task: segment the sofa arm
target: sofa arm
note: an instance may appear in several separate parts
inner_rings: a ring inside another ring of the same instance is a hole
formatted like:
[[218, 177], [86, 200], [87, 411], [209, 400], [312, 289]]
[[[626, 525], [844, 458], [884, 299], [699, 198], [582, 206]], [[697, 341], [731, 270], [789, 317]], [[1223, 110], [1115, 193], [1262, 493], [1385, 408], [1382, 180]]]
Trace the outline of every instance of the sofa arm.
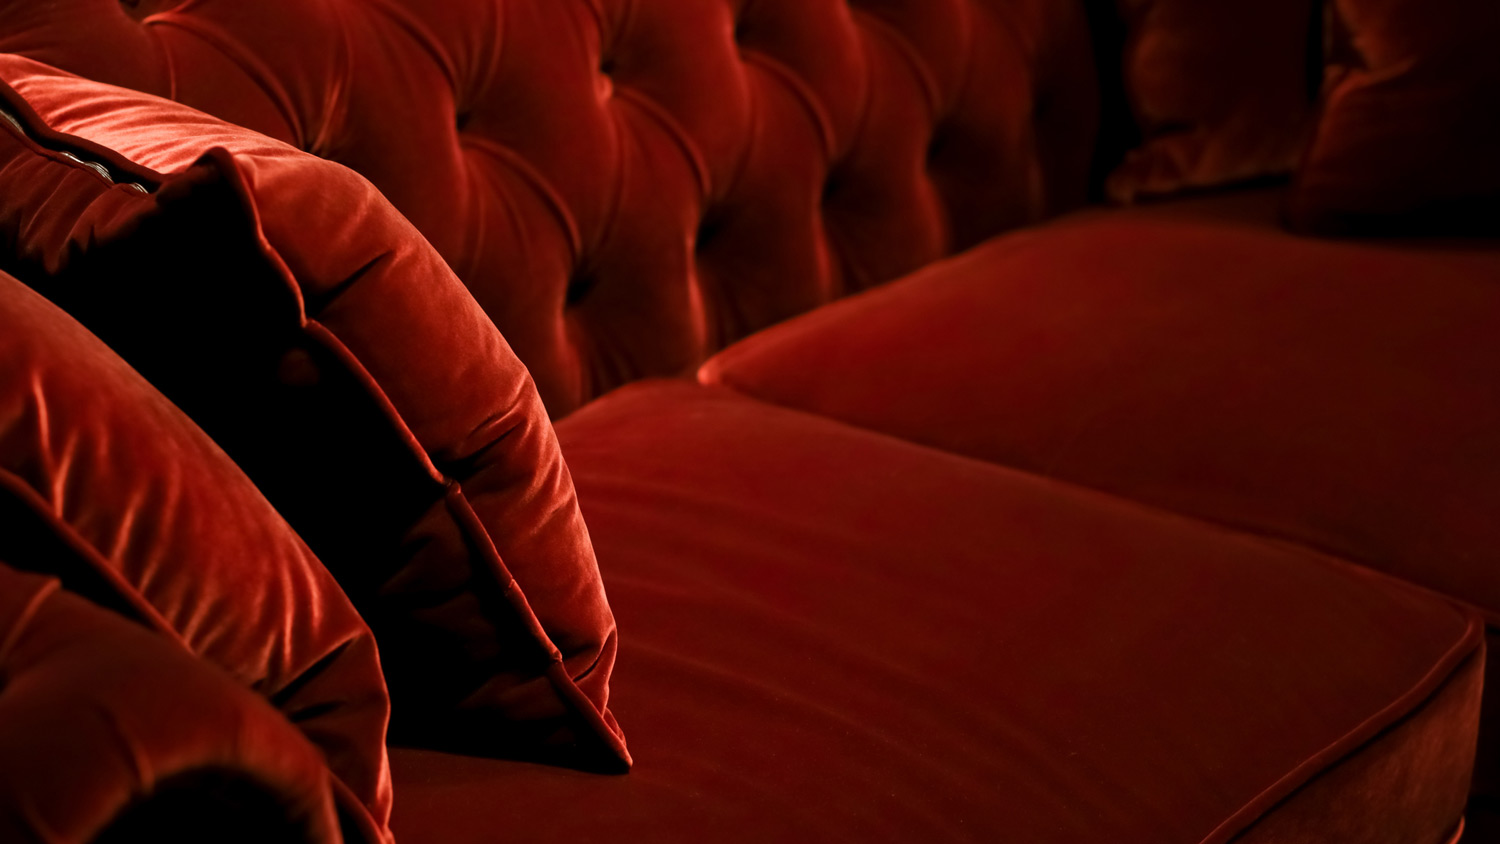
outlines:
[[0, 841], [57, 844], [135, 841], [313, 842], [327, 844], [341, 841], [329, 775], [320, 754], [274, 709], [223, 673], [129, 621], [61, 589], [55, 579], [21, 573], [0, 564]]

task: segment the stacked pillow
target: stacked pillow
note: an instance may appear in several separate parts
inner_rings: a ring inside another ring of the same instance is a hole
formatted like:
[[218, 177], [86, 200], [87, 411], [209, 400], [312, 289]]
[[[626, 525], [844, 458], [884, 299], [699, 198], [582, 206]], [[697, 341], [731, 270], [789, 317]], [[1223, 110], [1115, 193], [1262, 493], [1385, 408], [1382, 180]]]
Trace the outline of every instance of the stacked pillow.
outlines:
[[[374, 630], [391, 695], [393, 737], [470, 752], [527, 757], [618, 772], [630, 764], [621, 733], [607, 707], [608, 683], [615, 655], [615, 627], [566, 467], [530, 378], [487, 317], [424, 239], [370, 185], [351, 171], [169, 101], [81, 79], [18, 57], [0, 56], [0, 98], [13, 126], [0, 128], [0, 233], [12, 271], [82, 321], [198, 423], [235, 460], [315, 551]], [[231, 615], [249, 610], [228, 599], [216, 608]]]
[[[116, 760], [104, 749], [89, 754], [88, 775], [38, 762], [20, 792], [0, 787], [0, 794], [39, 793], [51, 777], [79, 779], [83, 799], [69, 811], [38, 796], [39, 811], [56, 809], [59, 830], [82, 829], [135, 790], [147, 790], [189, 757], [241, 771], [250, 760], [232, 750], [234, 736], [266, 716], [248, 716], [220, 740], [203, 723], [224, 720], [210, 699], [195, 701], [192, 695], [218, 682], [190, 671], [192, 653], [272, 702], [318, 746], [339, 783], [347, 828], [371, 830], [370, 841], [386, 837], [392, 789], [384, 747], [388, 704], [373, 637], [331, 576], [232, 461], [176, 408], [85, 329], [18, 281], [0, 276], [0, 499], [0, 597], [13, 601], [22, 590], [42, 600], [50, 588], [27, 572], [58, 578], [69, 590], [136, 622], [139, 633], [109, 634], [115, 644], [96, 657], [108, 664], [146, 666], [127, 699], [109, 692], [108, 680], [71, 703], [37, 704], [38, 690], [13, 681], [25, 671], [9, 663], [1, 674], [0, 720], [15, 731], [0, 743], [0, 777], [21, 776], [16, 759], [68, 758], [63, 748], [88, 746], [94, 716], [128, 709], [110, 717], [154, 764]], [[15, 726], [50, 710], [97, 713], [64, 729], [26, 731]], [[14, 660], [20, 631], [38, 629], [22, 612], [10, 633], [0, 632], [0, 661]], [[39, 654], [32, 677], [51, 677], [86, 657], [64, 653], [47, 669]], [[126, 622], [89, 622], [79, 610], [66, 612], [86, 628], [125, 628]], [[149, 630], [164, 642], [157, 649], [133, 644]], [[275, 748], [274, 733], [293, 731], [266, 724], [255, 728]], [[145, 781], [121, 783], [118, 768]], [[198, 708], [204, 719], [170, 714]], [[173, 665], [187, 665], [180, 680], [169, 673]], [[77, 624], [56, 635], [83, 636]], [[301, 751], [282, 746], [289, 760]]]
[[381, 841], [379, 833], [336, 816], [327, 770], [316, 749], [264, 701], [169, 641], [60, 587], [55, 579], [24, 573], [0, 563], [0, 674], [6, 681], [0, 692], [0, 841], [58, 844], [125, 844], [129, 842], [214, 841], [223, 844], [330, 844]]
[[1285, 210], [1290, 227], [1310, 235], [1492, 233], [1500, 229], [1500, 111], [1491, 104], [1500, 83], [1500, 4], [1483, 0], [1354, 0], [1203, 3], [1192, 0], [1116, 0], [1127, 31], [1123, 76], [1145, 142], [1110, 175], [1106, 191], [1118, 202], [1295, 174]]

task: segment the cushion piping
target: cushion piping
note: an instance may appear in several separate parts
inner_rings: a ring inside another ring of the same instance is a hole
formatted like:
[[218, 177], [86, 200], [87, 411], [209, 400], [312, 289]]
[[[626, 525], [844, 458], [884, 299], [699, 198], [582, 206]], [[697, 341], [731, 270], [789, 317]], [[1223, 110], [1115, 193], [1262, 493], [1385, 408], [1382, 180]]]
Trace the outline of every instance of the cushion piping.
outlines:
[[1416, 710], [1448, 680], [1456, 669], [1483, 641], [1483, 621], [1471, 613], [1462, 613], [1468, 617], [1463, 634], [1436, 662], [1432, 668], [1407, 691], [1320, 751], [1310, 757], [1253, 798], [1202, 839], [1202, 844], [1225, 844], [1318, 774], [1328, 769], [1377, 738], [1385, 730]]

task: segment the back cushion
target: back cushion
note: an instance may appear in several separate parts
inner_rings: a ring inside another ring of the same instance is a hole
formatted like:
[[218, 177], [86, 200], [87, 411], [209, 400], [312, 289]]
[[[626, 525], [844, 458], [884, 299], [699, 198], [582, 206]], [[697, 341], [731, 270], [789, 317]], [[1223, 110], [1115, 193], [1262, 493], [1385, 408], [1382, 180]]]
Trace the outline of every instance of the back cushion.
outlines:
[[96, 78], [171, 97], [341, 162], [367, 176], [436, 246], [527, 363], [550, 410], [558, 415], [632, 378], [687, 372], [713, 350], [766, 325], [913, 269], [1005, 229], [1025, 224], [1084, 201], [1097, 106], [1088, 28], [1076, 0], [469, 0], [441, 3], [424, 0], [140, 0], [62, 0], [43, 9], [28, 0], [0, 0], [0, 47]]
[[12, 277], [0, 274], [0, 487], [0, 557], [12, 566], [57, 576], [71, 588], [144, 623], [224, 670], [274, 703], [322, 748], [335, 772], [383, 827], [391, 809], [391, 790], [384, 745], [388, 707], [373, 636], [327, 571], [230, 459], [175, 407], [80, 325]]
[[345, 169], [163, 99], [83, 80], [16, 57], [0, 57], [1, 94], [25, 131], [0, 134], [0, 230], [18, 272], [94, 330], [192, 416], [232, 455], [321, 556], [376, 631], [392, 696], [394, 736], [484, 753], [565, 755], [579, 763], [618, 769], [629, 763], [621, 735], [606, 707], [616, 630], [568, 475], [547, 417], [523, 366], [433, 249], [367, 182]]
[[1122, 67], [1126, 90], [1144, 141], [1110, 175], [1105, 189], [1116, 202], [1220, 186], [1267, 176], [1289, 174], [1295, 167], [1305, 145], [1321, 67], [1320, 26], [1314, 26], [1323, 6], [1313, 0], [1115, 0], [1126, 36]]
[[1323, 234], [1500, 233], [1500, 4], [1491, 0], [1333, 0], [1336, 50], [1316, 136], [1288, 199], [1288, 221], [1298, 230]]

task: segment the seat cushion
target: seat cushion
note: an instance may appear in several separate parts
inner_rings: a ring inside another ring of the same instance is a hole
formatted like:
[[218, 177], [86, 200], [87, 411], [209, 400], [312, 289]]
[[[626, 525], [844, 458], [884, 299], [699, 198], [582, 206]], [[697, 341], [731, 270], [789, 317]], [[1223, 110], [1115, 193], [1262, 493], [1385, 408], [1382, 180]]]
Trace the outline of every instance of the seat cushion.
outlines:
[[1481, 623], [1464, 611], [1365, 569], [1098, 494], [690, 384], [650, 382], [617, 391], [560, 423], [559, 430], [623, 631], [616, 704], [635, 741], [637, 764], [629, 777], [604, 778], [528, 765], [397, 749], [392, 766], [401, 797], [392, 823], [403, 844], [488, 842], [499, 829], [521, 841], [938, 841], [1133, 842], [1270, 841], [1296, 830], [1300, 840], [1440, 842], [1455, 830], [1463, 810], [1477, 715]]
[[616, 632], [575, 496], [549, 420], [524, 366], [438, 254], [374, 188], [352, 171], [172, 102], [78, 78], [16, 56], [0, 56], [0, 96], [15, 125], [0, 127], [0, 264], [9, 267], [99, 335], [221, 443], [319, 554], [375, 630], [393, 699], [392, 731], [472, 752], [534, 755], [618, 770], [628, 766], [628, 752], [606, 705]]
[[700, 377], [779, 404], [801, 408], [963, 454], [1076, 482], [1239, 528], [1297, 540], [1478, 604], [1500, 621], [1500, 394], [1500, 241], [1364, 245], [1295, 238], [1274, 226], [1278, 193], [1269, 191], [1115, 212], [1095, 211], [995, 241], [894, 285], [761, 333], [708, 362]]

